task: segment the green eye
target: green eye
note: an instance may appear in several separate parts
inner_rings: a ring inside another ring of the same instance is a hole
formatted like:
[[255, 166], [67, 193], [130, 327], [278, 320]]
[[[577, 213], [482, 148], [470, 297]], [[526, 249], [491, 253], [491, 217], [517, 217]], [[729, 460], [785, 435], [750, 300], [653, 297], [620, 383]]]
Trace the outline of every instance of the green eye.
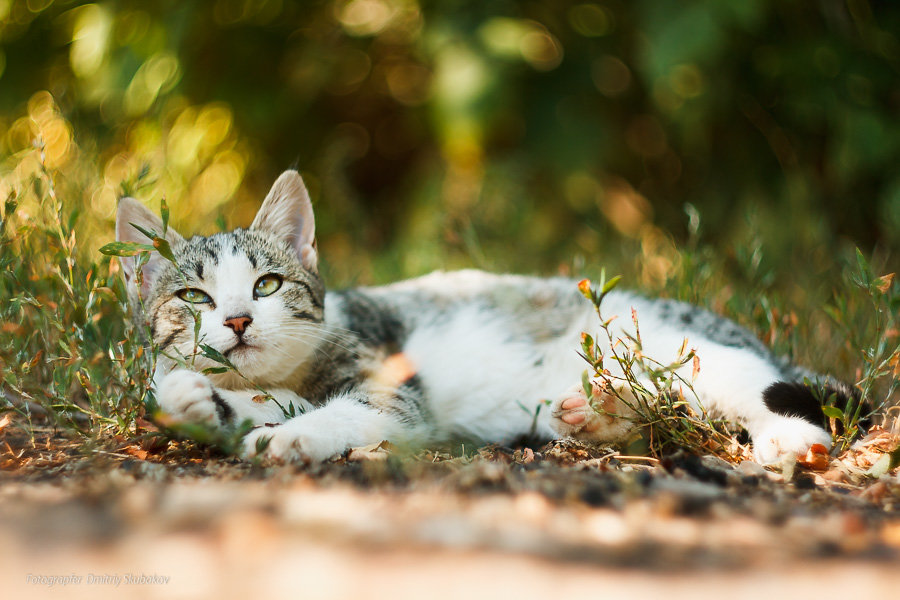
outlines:
[[283, 279], [279, 276], [274, 274], [263, 275], [256, 283], [254, 290], [254, 295], [257, 297], [263, 297], [271, 295], [281, 287]]
[[194, 288], [186, 288], [188, 289], [183, 289], [176, 292], [176, 296], [184, 301], [194, 304], [200, 304], [211, 303], [212, 301], [211, 297], [201, 290]]

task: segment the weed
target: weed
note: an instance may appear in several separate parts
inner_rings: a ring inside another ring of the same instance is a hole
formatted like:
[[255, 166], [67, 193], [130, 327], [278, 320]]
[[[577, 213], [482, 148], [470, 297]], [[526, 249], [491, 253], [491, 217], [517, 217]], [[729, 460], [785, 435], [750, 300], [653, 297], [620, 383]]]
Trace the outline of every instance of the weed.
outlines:
[[[840, 329], [860, 362], [855, 384], [860, 393], [859, 401], [852, 401], [846, 406], [836, 406], [834, 397], [824, 398], [826, 415], [840, 423], [838, 442], [845, 450], [859, 434], [861, 420], [884, 412], [894, 394], [900, 387], [900, 282], [896, 281], [894, 272], [878, 277], [862, 253], [856, 249], [856, 265], [847, 278], [854, 288], [836, 291], [833, 303], [825, 307], [826, 312]], [[853, 305], [863, 304], [862, 309]]]
[[[594, 305], [605, 342], [600, 342], [586, 332], [582, 334], [582, 357], [591, 368], [583, 374], [583, 387], [593, 409], [599, 413], [632, 421], [635, 425], [634, 435], [625, 445], [629, 454], [648, 452], [657, 457], [679, 448], [700, 453], [714, 451], [736, 458], [744, 454], [726, 422], [711, 419], [697, 400], [696, 410], [685, 394], [696, 397], [691, 384], [679, 371], [691, 363], [694, 378], [699, 370], [699, 359], [693, 350], [688, 350], [686, 338], [672, 363], [663, 363], [644, 354], [637, 314], [632, 310], [633, 335], [625, 331], [621, 336], [614, 333], [612, 325], [618, 316], [606, 317], [602, 310], [603, 299], [619, 284], [620, 276], [607, 280], [603, 271], [598, 286], [594, 287], [589, 280], [582, 280], [578, 285], [580, 292]], [[620, 414], [612, 414], [602, 408], [601, 392], [614, 394], [628, 410]], [[606, 367], [607, 360], [616, 364], [612, 369]]]
[[79, 246], [76, 230], [80, 214], [77, 206], [67, 205], [56, 184], [56, 174], [46, 167], [41, 142], [26, 159], [33, 162], [33, 170], [12, 184], [4, 203], [0, 231], [0, 289], [0, 324], [4, 334], [0, 341], [0, 370], [3, 374], [1, 408], [16, 414], [29, 429], [37, 418], [63, 430], [74, 432], [92, 444], [106, 434], [119, 435], [136, 432], [134, 426], [150, 388], [151, 358], [139, 341], [127, 335], [125, 313], [126, 292], [118, 273], [118, 266], [105, 257], [97, 262]]

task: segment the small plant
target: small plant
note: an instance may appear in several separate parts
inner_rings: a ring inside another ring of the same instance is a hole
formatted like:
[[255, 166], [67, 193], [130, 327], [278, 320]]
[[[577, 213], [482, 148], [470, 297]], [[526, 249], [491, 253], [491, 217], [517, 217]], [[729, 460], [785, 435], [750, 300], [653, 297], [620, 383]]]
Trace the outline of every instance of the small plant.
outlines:
[[[838, 326], [861, 363], [856, 375], [856, 386], [860, 393], [860, 400], [851, 402], [846, 406], [836, 406], [833, 398], [824, 398], [826, 416], [840, 424], [837, 440], [842, 450], [848, 448], [861, 431], [861, 421], [876, 414], [882, 413], [900, 387], [900, 282], [896, 281], [894, 272], [878, 277], [860, 250], [856, 249], [856, 264], [847, 278], [856, 290], [835, 292], [834, 304], [825, 307], [825, 311]], [[865, 305], [861, 310], [859, 303]]]
[[[686, 393], [696, 396], [690, 382], [679, 373], [688, 364], [692, 364], [692, 380], [699, 373], [699, 358], [693, 350], [688, 350], [688, 339], [684, 341], [673, 362], [663, 363], [644, 354], [637, 314], [632, 310], [633, 334], [626, 332], [618, 337], [612, 329], [617, 316], [606, 318], [601, 307], [603, 300], [619, 283], [620, 276], [607, 280], [602, 271], [599, 284], [595, 288], [589, 280], [582, 280], [578, 285], [580, 291], [594, 305], [606, 343], [601, 343], [587, 333], [582, 334], [582, 357], [591, 367], [583, 373], [583, 388], [594, 410], [605, 415], [631, 420], [635, 426], [635, 433], [625, 446], [628, 453], [648, 452], [657, 457], [678, 449], [700, 452], [717, 452], [733, 458], [741, 455], [740, 446], [724, 422], [710, 419], [701, 405], [697, 412], [686, 397]], [[627, 407], [629, 414], [611, 414], [602, 407], [598, 394], [601, 390], [612, 393]], [[611, 361], [616, 364], [611, 369], [606, 366]], [[621, 393], [626, 388], [631, 394]]]
[[12, 412], [16, 424], [30, 434], [33, 445], [36, 430], [66, 431], [81, 436], [93, 447], [104, 437], [133, 433], [149, 384], [151, 362], [140, 343], [125, 335], [124, 311], [126, 292], [117, 273], [117, 266], [107, 258], [97, 262], [80, 250], [76, 233], [81, 211], [64, 203], [63, 198], [77, 195], [81, 190], [69, 179], [61, 191], [57, 184], [57, 173], [47, 168], [42, 141], [37, 140], [33, 151], [21, 157], [22, 173], [16, 178], [5, 176], [9, 186], [0, 221], [0, 323], [3, 333], [0, 339], [0, 412]]

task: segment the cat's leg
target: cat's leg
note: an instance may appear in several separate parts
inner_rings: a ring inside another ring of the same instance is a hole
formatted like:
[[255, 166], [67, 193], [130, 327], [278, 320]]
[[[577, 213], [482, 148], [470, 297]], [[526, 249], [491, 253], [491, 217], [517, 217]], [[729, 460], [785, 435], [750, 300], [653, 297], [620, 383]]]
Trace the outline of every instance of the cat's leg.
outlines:
[[283, 422], [285, 418], [282, 407], [287, 409], [292, 403], [297, 410], [308, 410], [312, 405], [292, 391], [281, 389], [273, 390], [268, 393], [275, 400], [269, 399], [256, 390], [228, 390], [214, 386], [207, 376], [185, 369], [176, 369], [163, 376], [157, 385], [157, 397], [161, 410], [176, 420], [225, 427], [236, 425], [248, 420], [257, 425]]
[[762, 464], [776, 463], [788, 454], [805, 454], [813, 444], [832, 445], [831, 435], [824, 429], [824, 420], [818, 402], [804, 385], [782, 382], [783, 374], [770, 358], [756, 355], [747, 350], [702, 342], [697, 351], [700, 361], [700, 372], [693, 385], [696, 398], [686, 395], [698, 409], [702, 406], [709, 414], [736, 422], [746, 428], [750, 434], [755, 459]]
[[583, 384], [579, 382], [567, 390], [550, 404], [550, 427], [561, 437], [571, 437], [579, 440], [601, 442], [624, 442], [635, 429], [635, 422], [631, 419], [635, 414], [634, 410], [628, 405], [636, 400], [627, 385], [617, 386], [614, 390], [602, 388], [598, 383], [593, 384], [593, 401], [586, 396]]
[[397, 442], [422, 442], [427, 439], [422, 394], [413, 387], [404, 386], [389, 394], [353, 390], [330, 399], [324, 406], [293, 418], [278, 426], [259, 428], [249, 433], [244, 440], [245, 454], [250, 457], [259, 455], [288, 462], [322, 461], [342, 453], [351, 448], [373, 444], [386, 440]]

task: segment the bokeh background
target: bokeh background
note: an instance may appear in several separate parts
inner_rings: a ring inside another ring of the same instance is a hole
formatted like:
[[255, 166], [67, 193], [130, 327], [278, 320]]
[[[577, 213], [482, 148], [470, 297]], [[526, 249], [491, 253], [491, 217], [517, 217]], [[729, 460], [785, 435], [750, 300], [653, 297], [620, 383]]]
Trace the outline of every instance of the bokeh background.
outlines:
[[315, 201], [325, 274], [334, 285], [378, 282], [440, 268], [474, 267], [540, 273], [593, 272], [603, 264], [625, 273], [628, 284], [658, 291], [680, 282], [677, 294], [697, 301], [709, 288], [684, 289], [698, 262], [685, 252], [700, 249], [730, 275], [766, 286], [779, 285], [802, 302], [809, 290], [791, 288], [799, 269], [834, 278], [836, 257], [857, 245], [881, 264], [895, 263], [900, 240], [900, 4], [865, 0], [515, 1], [340, 0], [293, 2], [284, 0], [130, 1], [0, 0], [0, 196], [37, 170], [33, 141], [39, 135], [67, 202], [81, 205], [79, 225], [98, 246], [111, 236], [116, 199], [125, 190], [155, 207], [166, 197], [177, 229], [200, 233], [247, 223], [279, 171], [295, 165], [302, 171]]

